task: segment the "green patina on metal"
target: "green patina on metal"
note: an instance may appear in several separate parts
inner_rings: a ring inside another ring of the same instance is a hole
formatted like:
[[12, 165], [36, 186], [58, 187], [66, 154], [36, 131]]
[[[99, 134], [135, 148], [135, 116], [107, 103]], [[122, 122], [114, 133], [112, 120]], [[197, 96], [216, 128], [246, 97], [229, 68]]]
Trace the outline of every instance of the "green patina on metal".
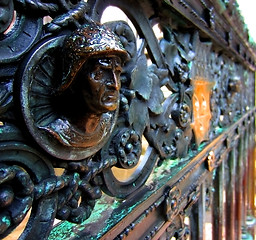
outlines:
[[[103, 213], [110, 209], [112, 205], [107, 204], [109, 203], [104, 204], [102, 201], [104, 199], [102, 199], [96, 203], [93, 214], [85, 221], [81, 224], [74, 224], [66, 221], [61, 223], [52, 230], [50, 236], [49, 235], [49, 240], [53, 240], [57, 239], [61, 240], [63, 239], [79, 237], [76, 233], [77, 232], [81, 232], [85, 230], [85, 226], [89, 224], [97, 223], [100, 219], [102, 217]], [[93, 238], [94, 237], [90, 238], [93, 239]]]
[[49, 236], [48, 240], [56, 240], [56, 239], [60, 240], [65, 239], [69, 239], [69, 238], [77, 236], [77, 235], [73, 230], [73, 228], [77, 225], [66, 221], [64, 221], [52, 230]]
[[[49, 240], [59, 239], [59, 240], [68, 239], [89, 239], [87, 240], [99, 239], [102, 237], [115, 226], [121, 222], [126, 216], [134, 211], [138, 206], [156, 192], [152, 190], [145, 193], [143, 198], [139, 199], [131, 205], [126, 204], [126, 200], [117, 199], [104, 194], [101, 199], [97, 201], [93, 212], [91, 216], [83, 223], [78, 225], [67, 222], [63, 222], [53, 229], [50, 235]], [[197, 150], [190, 150], [188, 155], [186, 158], [176, 159], [165, 159], [160, 166], [156, 167], [149, 178], [146, 183], [147, 186], [154, 185], [154, 189], [159, 189], [165, 185], [167, 181], [171, 180], [175, 175], [187, 166], [196, 155], [204, 149], [208, 145], [205, 143], [201, 143]], [[225, 128], [220, 128], [220, 127], [215, 130], [220, 134], [225, 132]], [[96, 231], [91, 232], [91, 228], [95, 230], [95, 226], [96, 227]], [[214, 170], [213, 175], [213, 179], [216, 174]], [[97, 228], [100, 224], [101, 228]], [[168, 174], [168, 180], [166, 177]]]
[[11, 223], [10, 218], [9, 218], [5, 216], [6, 217], [1, 218], [1, 222], [5, 223], [7, 226], [10, 226]]
[[[82, 237], [86, 239], [99, 239], [102, 235], [113, 227], [129, 213], [131, 212], [133, 208], [137, 206], [140, 202], [136, 203], [134, 206], [120, 210], [116, 210], [121, 204], [126, 201], [110, 198], [109, 196], [103, 194], [102, 198], [98, 201], [97, 201], [92, 215], [85, 221], [81, 224], [73, 224], [66, 221], [61, 223], [53, 229], [49, 237], [49, 240], [55, 240], [56, 238], [60, 240], [65, 239], [69, 239], [73, 238], [76, 239]], [[97, 233], [89, 233], [93, 236], [89, 237], [85, 236], [92, 226], [98, 225], [99, 224], [103, 226]], [[80, 233], [79, 235], [75, 233]]]
[[117, 203], [119, 202], [114, 200], [113, 203], [110, 204], [108, 200], [104, 201], [104, 200], [106, 196], [104, 194], [103, 198], [96, 202], [96, 204], [93, 213], [83, 224], [97, 223], [104, 213], [108, 211], [108, 212], [112, 212], [114, 208], [115, 209], [119, 204]]
[[[152, 194], [150, 193], [149, 193], [144, 196], [146, 198], [144, 199], [138, 199], [138, 201], [131, 206], [123, 206], [121, 205], [125, 203], [125, 201], [120, 202], [116, 201], [115, 200], [111, 206], [112, 208], [113, 206], [113, 211], [110, 217], [110, 218], [107, 219], [104, 226], [97, 235], [97, 240], [100, 236], [101, 237], [118, 223], [123, 219], [130, 213], [139, 205], [146, 199]], [[108, 205], [107, 207], [109, 208], [110, 206]]]
[[215, 129], [215, 130], [218, 135], [222, 133], [224, 130], [223, 128], [218, 127], [216, 128]]
[[[156, 190], [162, 187], [180, 171], [189, 163], [189, 159], [193, 158], [192, 157], [191, 152], [188, 157], [180, 159], [166, 159], [166, 160], [162, 162], [161, 166], [155, 168], [148, 180], [147, 182], [147, 186], [148, 185], [152, 184]], [[155, 191], [151, 192], [150, 193], [151, 196], [154, 192]], [[168, 178], [166, 177], [167, 175], [168, 177]]]
[[[81, 224], [77, 225], [64, 221], [54, 228], [50, 235], [49, 240], [55, 240], [57, 235], [59, 240], [70, 238], [78, 238], [82, 236], [84, 238], [90, 226], [94, 226], [100, 223], [102, 228], [94, 235], [90, 237], [86, 237], [86, 239], [98, 239], [101, 237], [123, 219], [130, 213], [139, 205], [154, 193], [151, 190], [144, 195], [144, 198], [137, 200], [132, 206], [128, 206], [125, 204], [125, 200], [115, 199], [103, 194], [103, 197], [97, 201], [93, 212], [91, 216], [85, 221]], [[168, 172], [170, 177], [168, 178], [170, 179], [179, 171], [183, 169], [187, 164], [191, 158], [194, 153], [190, 152], [192, 153], [186, 158], [182, 159], [174, 159], [176, 160], [167, 159], [158, 167], [154, 170], [147, 182], [146, 185], [157, 184], [157, 188], [163, 187], [166, 182], [165, 174], [164, 173]], [[76, 233], [80, 232], [79, 237]]]
[[97, 235], [97, 239], [102, 236], [102, 235], [108, 231], [114, 226], [118, 223], [118, 221], [124, 218], [130, 211], [127, 211], [127, 209], [123, 209], [120, 211], [116, 212], [116, 214], [112, 215], [112, 218], [109, 218], [106, 222], [106, 224]]

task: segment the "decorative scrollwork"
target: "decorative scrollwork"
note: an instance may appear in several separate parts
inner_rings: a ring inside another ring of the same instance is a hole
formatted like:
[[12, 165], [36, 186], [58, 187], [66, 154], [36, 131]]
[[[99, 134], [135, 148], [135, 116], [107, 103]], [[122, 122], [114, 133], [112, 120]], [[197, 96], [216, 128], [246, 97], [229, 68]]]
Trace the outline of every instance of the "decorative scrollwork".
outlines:
[[[0, 196], [1, 208], [1, 221], [0, 219], [1, 238], [7, 235], [19, 225], [28, 213], [29, 209], [31, 212], [27, 226], [28, 231], [25, 230], [19, 239], [33, 239], [33, 234], [45, 236], [48, 235], [56, 213], [55, 211], [57, 202], [56, 194], [45, 196], [39, 199], [35, 199], [34, 192], [38, 183], [44, 179], [54, 175], [53, 168], [46, 158], [36, 151], [24, 143], [17, 140], [21, 133], [13, 126], [5, 125], [1, 127], [0, 147], [1, 145], [0, 170], [0, 174], [1, 178], [0, 183], [1, 192]], [[47, 208], [48, 214], [44, 214]]]
[[[166, 30], [166, 37], [169, 41], [163, 39], [159, 46], [152, 46], [153, 50], [149, 47], [148, 51], [164, 52], [166, 63], [163, 61], [163, 66], [167, 65], [167, 68], [161, 68], [154, 64], [147, 65], [148, 60], [144, 50], [149, 43], [144, 39], [140, 49], [136, 53], [136, 39], [132, 30], [126, 23], [120, 21], [116, 22], [106, 23], [120, 38], [130, 57], [124, 66], [121, 78], [122, 83], [121, 92], [121, 100], [119, 118], [114, 134], [111, 138], [112, 144], [107, 144], [102, 151], [102, 159], [105, 154], [117, 156], [118, 160], [118, 167], [134, 169], [134, 173], [124, 182], [116, 178], [110, 168], [104, 171], [103, 175], [105, 186], [104, 188], [109, 194], [121, 197], [127, 196], [141, 186], [146, 180], [158, 158], [173, 158], [186, 157], [192, 137], [191, 122], [192, 104], [191, 100], [192, 90], [189, 79], [189, 62], [193, 59], [194, 55], [191, 46], [187, 47], [187, 42], [192, 41], [192, 37], [188, 34], [183, 36], [179, 36]], [[154, 150], [149, 149], [149, 153], [145, 159], [138, 154], [128, 154], [128, 148], [134, 150], [133, 144], [125, 145], [126, 150], [119, 147], [117, 152], [112, 146], [118, 146], [122, 143], [123, 127], [130, 129], [129, 132], [134, 132], [138, 147], [143, 136]], [[161, 89], [164, 85], [172, 91], [169, 97], [165, 98]], [[94, 5], [100, 9], [93, 9], [93, 12], [99, 12], [98, 18], [105, 6], [96, 4]]]
[[[136, 0], [138, 7], [133, 9], [125, 1], [77, 0], [4, 0], [0, 4], [0, 238], [7, 235], [20, 224], [30, 210], [27, 227], [19, 239], [33, 239], [38, 236], [46, 239], [55, 218], [80, 224], [91, 215], [95, 204], [102, 194], [102, 190], [111, 196], [125, 198], [143, 186], [156, 165], [171, 159], [179, 160], [188, 156], [191, 149], [216, 136], [220, 128], [227, 126], [254, 103], [247, 99], [245, 90], [253, 81], [253, 75], [249, 76], [251, 82], [245, 80], [249, 73], [243, 68], [218, 51], [212, 49], [212, 44], [205, 39], [201, 39], [198, 32], [178, 29], [178, 24], [168, 22], [164, 11], [160, 14], [152, 8], [146, 15]], [[122, 20], [99, 24], [104, 11], [110, 4], [122, 9], [134, 26]], [[166, 202], [167, 218], [173, 221], [172, 214], [178, 210], [175, 206], [180, 192], [170, 192]], [[211, 30], [215, 30], [215, 18], [214, 11], [203, 3], [203, 20]], [[180, 217], [172, 227], [176, 229], [176, 236], [182, 238], [187, 234], [179, 229], [184, 227], [184, 220]], [[158, 39], [152, 29], [156, 22], [163, 34]], [[130, 171], [125, 181], [117, 176], [116, 169], [121, 172]], [[55, 174], [54, 168], [61, 168], [64, 172], [59, 175]], [[181, 1], [181, 6], [188, 8], [187, 2]], [[48, 23], [43, 22], [44, 16], [51, 19]], [[170, 7], [172, 1], [164, 1]], [[200, 84], [206, 88], [198, 89]], [[197, 121], [197, 117], [204, 121]]]
[[32, 194], [34, 185], [29, 176], [27, 172], [24, 171], [21, 167], [17, 166], [8, 166], [3, 164], [0, 166], [1, 178], [1, 184], [0, 205], [1, 209], [5, 209], [1, 213], [1, 234], [5, 233], [11, 226], [20, 224], [25, 217], [28, 211], [32, 206], [33, 199]]
[[35, 44], [39, 39], [42, 32], [42, 26], [43, 22], [42, 19], [25, 16], [18, 12], [11, 20], [13, 21], [13, 25], [11, 28], [11, 23], [9, 24], [10, 30], [6, 34], [2, 34], [1, 39], [0, 52], [1, 50], [0, 61], [1, 64], [9, 64], [21, 59], [29, 50], [33, 44]]
[[118, 163], [119, 163], [122, 168], [131, 168], [137, 165], [142, 150], [140, 136], [133, 130], [126, 129], [122, 129], [113, 139], [109, 150], [111, 155], [113, 155], [117, 156]]

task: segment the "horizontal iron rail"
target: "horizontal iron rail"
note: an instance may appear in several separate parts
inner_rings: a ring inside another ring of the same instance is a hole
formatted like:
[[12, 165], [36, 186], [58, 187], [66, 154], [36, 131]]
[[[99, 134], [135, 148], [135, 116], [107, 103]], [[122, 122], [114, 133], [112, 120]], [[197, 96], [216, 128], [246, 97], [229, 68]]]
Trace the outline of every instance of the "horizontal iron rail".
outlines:
[[[234, 56], [243, 64], [244, 64], [252, 70], [256, 70], [255, 62], [252, 60], [256, 58], [255, 50], [248, 43], [248, 36], [245, 28], [238, 20], [241, 16], [236, 15], [235, 17], [230, 16], [227, 11], [225, 4], [220, 1], [201, 1], [201, 6], [198, 1], [178, 0], [166, 0], [165, 2], [171, 7], [175, 9], [178, 12], [191, 23], [200, 29], [205, 33], [219, 46]], [[205, 11], [208, 11], [207, 15]]]
[[[200, 152], [197, 152], [190, 160], [182, 161], [181, 166], [171, 170], [169, 175], [167, 173], [165, 179], [158, 183], [152, 182], [135, 194], [119, 204], [117, 208], [113, 210], [109, 205], [110, 213], [106, 214], [111, 218], [117, 218], [114, 213], [120, 213], [125, 210], [128, 210], [129, 214], [125, 214], [116, 221], [101, 221], [100, 218], [104, 219], [104, 210], [101, 217], [98, 216], [97, 222], [93, 222], [94, 214], [84, 223], [79, 226], [80, 231], [72, 237], [72, 229], [75, 225], [70, 224], [68, 227], [70, 231], [62, 232], [60, 240], [69, 238], [70, 239], [121, 239], [125, 236], [129, 239], [157, 239], [169, 226], [178, 221], [179, 215], [189, 211], [191, 206], [197, 201], [201, 185], [215, 168], [217, 168], [228, 153], [232, 148], [234, 144], [232, 142], [238, 140], [245, 130], [245, 125], [249, 122], [255, 120], [255, 116], [256, 108], [253, 108], [245, 114], [231, 126], [223, 130], [221, 134], [208, 144], [203, 146]], [[54, 234], [51, 234], [49, 240], [54, 239], [56, 233], [61, 230], [63, 226], [67, 227], [63, 221], [53, 229]], [[171, 208], [171, 212], [166, 211], [166, 201], [178, 201], [172, 203], [176, 206]], [[106, 198], [101, 199], [101, 204], [110, 204], [110, 197], [106, 196]], [[210, 153], [214, 151], [215, 161], [211, 163], [208, 162]], [[142, 235], [138, 237], [138, 232]], [[141, 230], [144, 226], [145, 231]], [[148, 222], [150, 218], [151, 223]], [[140, 229], [140, 231], [135, 230]]]

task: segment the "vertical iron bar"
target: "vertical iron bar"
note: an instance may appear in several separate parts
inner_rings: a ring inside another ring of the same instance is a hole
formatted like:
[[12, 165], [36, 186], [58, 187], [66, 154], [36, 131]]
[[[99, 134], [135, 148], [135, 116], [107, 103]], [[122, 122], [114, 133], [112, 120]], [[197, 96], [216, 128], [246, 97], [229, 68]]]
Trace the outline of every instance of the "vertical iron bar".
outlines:
[[246, 126], [245, 136], [244, 155], [244, 189], [244, 200], [245, 204], [243, 205], [244, 207], [244, 221], [246, 221], [246, 218], [248, 206], [248, 181], [249, 171], [248, 167], [249, 163], [249, 126]]
[[236, 188], [236, 221], [235, 225], [236, 233], [236, 239], [241, 239], [242, 221], [243, 215], [242, 211], [243, 199], [243, 168], [244, 168], [243, 164], [243, 160], [244, 154], [243, 155], [244, 149], [244, 138], [243, 133], [240, 138], [239, 144], [238, 147], [238, 155], [237, 162], [238, 160], [236, 172], [236, 177], [237, 184], [236, 182], [237, 187]]
[[255, 180], [254, 182], [255, 176], [255, 147], [254, 126], [254, 122], [252, 117], [248, 130], [248, 148], [247, 153], [248, 151], [248, 158], [247, 173], [248, 171], [247, 178], [247, 197], [246, 226], [249, 232], [253, 235], [255, 234], [255, 230], [254, 230], [256, 223], [254, 212], [255, 207], [254, 206], [255, 186]]
[[223, 240], [224, 226], [225, 222], [225, 218], [224, 209], [225, 211], [224, 196], [225, 192], [224, 191], [224, 178], [225, 180], [224, 173], [224, 163], [221, 163], [219, 167], [216, 170], [216, 176], [214, 180], [214, 187], [215, 191], [213, 199], [213, 222], [212, 220], [213, 226], [213, 238], [211, 239], [218, 240]]
[[226, 194], [227, 198], [226, 213], [226, 236], [230, 236], [229, 237], [228, 239], [233, 240], [235, 240], [235, 217], [236, 197], [235, 192], [236, 184], [236, 165], [237, 153], [235, 148], [233, 149], [232, 149], [229, 155], [228, 163], [229, 175], [226, 181], [227, 181], [227, 190]]
[[250, 215], [254, 215], [254, 204], [255, 186], [255, 146], [254, 127], [254, 121], [251, 121], [249, 133], [249, 137], [248, 156], [248, 198], [248, 214]]
[[199, 198], [195, 205], [192, 208], [190, 219], [190, 228], [191, 232], [190, 239], [193, 240], [203, 240], [204, 238], [204, 233], [205, 215], [205, 199], [206, 187], [204, 182], [201, 186], [201, 193]]

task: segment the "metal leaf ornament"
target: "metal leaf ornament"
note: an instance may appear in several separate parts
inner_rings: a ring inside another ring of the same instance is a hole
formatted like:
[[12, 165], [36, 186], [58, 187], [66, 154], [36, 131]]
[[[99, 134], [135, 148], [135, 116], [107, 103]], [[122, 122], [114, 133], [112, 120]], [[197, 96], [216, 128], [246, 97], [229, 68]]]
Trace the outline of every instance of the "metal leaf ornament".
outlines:
[[167, 79], [168, 71], [167, 69], [158, 69], [154, 64], [149, 67], [149, 74], [152, 80], [153, 80], [152, 89], [150, 97], [148, 101], [148, 106], [150, 110], [152, 113], [157, 115], [163, 112], [163, 109], [162, 104], [164, 100], [164, 96], [162, 91], [161, 88], [161, 83], [166, 81], [164, 80]]
[[152, 80], [149, 76], [148, 74], [148, 70], [146, 62], [146, 57], [143, 55], [138, 58], [136, 66], [133, 71], [131, 77], [132, 80], [130, 88], [135, 90], [137, 98], [132, 99], [129, 111], [129, 123], [134, 126], [135, 130], [137, 130], [142, 133], [145, 127], [145, 126], [149, 124], [149, 116], [147, 106], [147, 102], [145, 102], [149, 99], [152, 89]]

